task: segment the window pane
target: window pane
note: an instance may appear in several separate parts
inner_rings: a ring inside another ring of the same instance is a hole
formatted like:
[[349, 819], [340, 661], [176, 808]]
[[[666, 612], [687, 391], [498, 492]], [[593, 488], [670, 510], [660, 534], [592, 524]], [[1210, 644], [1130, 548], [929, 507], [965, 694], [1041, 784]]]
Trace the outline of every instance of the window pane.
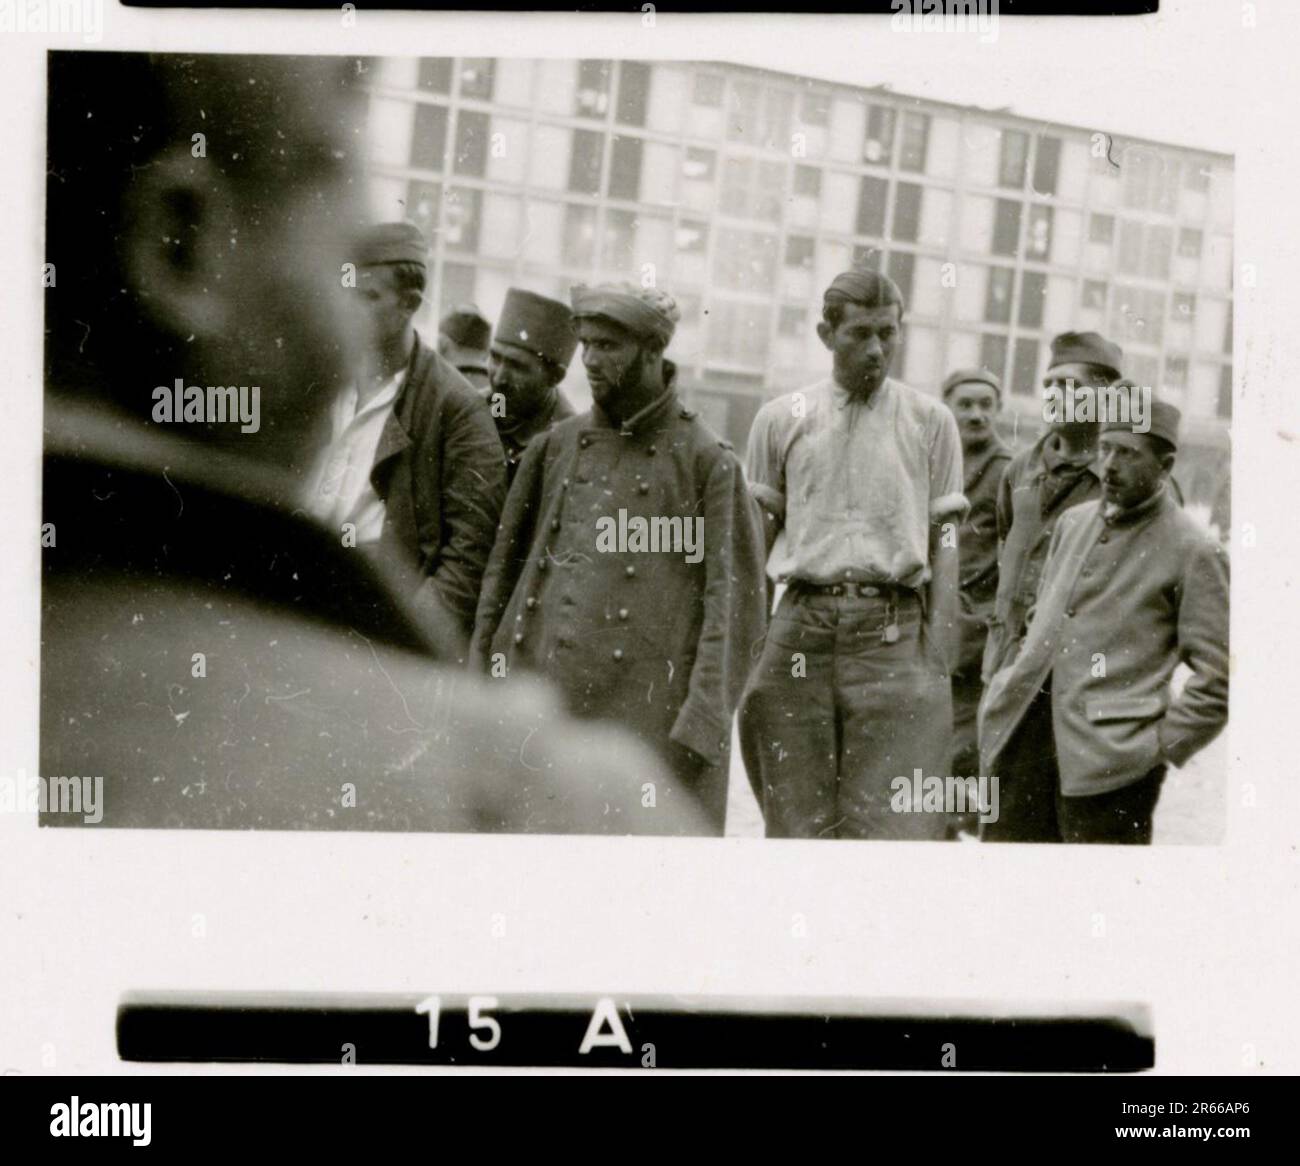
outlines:
[[722, 229], [719, 234], [714, 263], [714, 278], [720, 285], [738, 290], [762, 291], [772, 289], [775, 280], [776, 236], [756, 232], [733, 229]]
[[892, 237], [897, 240], [916, 241], [920, 222], [922, 189], [919, 185], [899, 182], [896, 188]]
[[859, 245], [854, 247], [852, 255], [851, 266], [854, 268], [879, 272], [882, 268], [883, 252], [877, 247], [869, 245]]
[[774, 223], [781, 221], [784, 199], [784, 185], [786, 174], [786, 164], [763, 161], [758, 164], [755, 217]]
[[1089, 238], [1091, 242], [1110, 245], [1113, 241], [1114, 225], [1114, 217], [1110, 215], [1094, 214], [1090, 216], [1089, 231]]
[[1034, 204], [1030, 209], [1029, 221], [1026, 244], [1027, 258], [1046, 261], [1050, 255], [1052, 238], [1053, 208]]
[[1016, 340], [1014, 352], [1014, 364], [1012, 374], [1012, 392], [1017, 395], [1034, 396], [1038, 370], [1039, 343], [1036, 339], [1022, 338]]
[[640, 185], [643, 142], [638, 138], [616, 136], [613, 140], [608, 192], [611, 197], [636, 200], [640, 197]]
[[650, 81], [650, 68], [645, 62], [625, 61], [620, 64], [620, 75], [618, 99], [616, 114], [617, 121], [623, 124], [638, 126], [645, 126], [646, 119]]
[[921, 172], [925, 169], [930, 118], [925, 114], [908, 111], [903, 114], [902, 122], [900, 152], [898, 168], [906, 171]]
[[633, 212], [609, 208], [606, 213], [604, 234], [601, 257], [601, 266], [606, 269], [629, 270], [633, 267], [633, 254], [635, 242], [636, 219]]
[[831, 95], [828, 91], [814, 89], [802, 93], [800, 101], [800, 120], [805, 124], [819, 126], [825, 126], [829, 124], [829, 117], [831, 101]]
[[593, 131], [574, 129], [569, 180], [569, 190], [593, 195], [599, 193], [602, 143], [602, 135]]
[[1086, 309], [1104, 310], [1106, 306], [1107, 294], [1107, 285], [1104, 281], [1085, 280], [1083, 285], [1082, 306]]
[[912, 297], [915, 262], [915, 257], [912, 253], [894, 250], [890, 253], [888, 264], [888, 275], [898, 286], [902, 294], [905, 305], [911, 302]]
[[578, 79], [575, 95], [575, 107], [574, 112], [576, 116], [603, 119], [608, 109], [609, 97], [609, 82], [611, 65], [608, 61], [590, 60], [583, 60], [578, 62]]
[[892, 153], [896, 116], [895, 110], [886, 106], [873, 105], [868, 108], [867, 126], [863, 152], [864, 161], [874, 164], [888, 164]]
[[1001, 135], [999, 167], [999, 185], [1018, 189], [1024, 186], [1029, 142], [1028, 135], [1020, 131], [1004, 130]]
[[1021, 276], [1021, 291], [1018, 315], [1019, 324], [1024, 327], [1037, 329], [1042, 327], [1044, 302], [1046, 291], [1046, 275], [1040, 272], [1024, 271]]
[[787, 306], [782, 306], [779, 313], [778, 330], [782, 336], [797, 337], [805, 335], [807, 327], [807, 310], [801, 307]]
[[755, 132], [759, 116], [760, 88], [756, 82], [736, 80], [732, 83], [727, 121], [727, 136], [732, 140], [756, 141]]
[[1118, 263], [1119, 270], [1126, 274], [1137, 274], [1141, 271], [1142, 229], [1140, 224], [1124, 220], [1120, 225], [1120, 239]]
[[820, 196], [821, 188], [821, 172], [813, 167], [802, 165], [796, 165], [794, 176], [794, 193], [800, 196], [816, 198]]
[[1164, 279], [1169, 277], [1173, 243], [1173, 234], [1171, 228], [1152, 224], [1146, 228], [1146, 241], [1143, 270], [1146, 275]]
[[440, 292], [439, 309], [444, 312], [457, 304], [473, 303], [475, 299], [476, 269], [472, 265], [448, 262], [443, 264]]
[[856, 233], [862, 235], [883, 236], [888, 185], [886, 180], [865, 175], [860, 182], [859, 201], [856, 225]]
[[790, 236], [787, 240], [784, 262], [786, 266], [809, 269], [813, 268], [814, 256], [814, 241], [811, 237], [801, 236]]
[[683, 157], [682, 172], [684, 177], [691, 180], [712, 182], [715, 176], [716, 168], [716, 151], [692, 147], [688, 147]]
[[1008, 343], [1008, 337], [996, 334], [986, 333], [981, 335], [981, 347], [980, 364], [983, 369], [996, 375], [1000, 381], [1004, 381], [1005, 377]]
[[720, 107], [723, 103], [723, 99], [725, 91], [725, 78], [722, 74], [706, 73], [701, 72], [694, 75], [692, 100], [695, 105], [711, 107]]
[[478, 245], [482, 195], [479, 190], [460, 187], [451, 187], [447, 190], [444, 222], [445, 232], [444, 237], [448, 248], [465, 251], [477, 251]]
[[409, 183], [406, 208], [406, 217], [420, 228], [427, 240], [433, 240], [436, 236], [438, 225], [438, 213], [441, 196], [441, 184], [416, 181]]
[[494, 62], [491, 58], [468, 58], [462, 61], [461, 70], [461, 96], [482, 100], [490, 100], [493, 92]]
[[590, 207], [567, 203], [565, 210], [562, 256], [566, 267], [584, 269], [593, 266], [595, 245], [595, 209]]
[[684, 254], [703, 254], [707, 251], [708, 235], [708, 225], [703, 221], [683, 219], [675, 231], [675, 244], [676, 250]]
[[1186, 357], [1181, 355], [1168, 355], [1165, 362], [1165, 383], [1169, 386], [1175, 388], [1186, 388], [1188, 380], [1188, 361]]
[[454, 168], [457, 173], [480, 177], [485, 174], [489, 136], [489, 114], [460, 109], [457, 118], [456, 153], [454, 160]]
[[1200, 229], [1183, 228], [1178, 231], [1178, 254], [1182, 257], [1195, 259], [1200, 257], [1202, 251], [1203, 233]]
[[425, 170], [439, 171], [443, 169], [445, 148], [447, 140], [448, 112], [446, 107], [421, 103], [416, 105], [412, 143], [411, 163], [413, 168]]
[[418, 84], [420, 88], [430, 92], [446, 95], [450, 94], [453, 62], [451, 58], [422, 58], [419, 63]]
[[1175, 292], [1172, 299], [1171, 312], [1173, 319], [1188, 322], [1194, 319], [1196, 312], [1196, 296], [1191, 293]]
[[984, 314], [984, 318], [987, 322], [998, 323], [1010, 323], [1013, 273], [1011, 268], [993, 267], [988, 269], [988, 276]]
[[1053, 136], [1042, 136], [1038, 140], [1033, 180], [1033, 188], [1040, 195], [1056, 194], [1062, 141]]
[[1012, 200], [998, 199], [995, 210], [994, 235], [991, 249], [993, 254], [1009, 256], [1015, 256], [1018, 252], [1022, 204]]

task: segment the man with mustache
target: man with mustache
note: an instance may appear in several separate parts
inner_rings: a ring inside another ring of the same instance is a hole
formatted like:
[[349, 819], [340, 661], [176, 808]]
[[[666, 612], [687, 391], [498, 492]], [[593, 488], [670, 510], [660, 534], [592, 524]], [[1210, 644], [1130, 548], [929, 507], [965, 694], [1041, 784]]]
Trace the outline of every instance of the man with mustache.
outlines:
[[[956, 419], [962, 442], [965, 495], [971, 507], [959, 530], [961, 633], [958, 659], [953, 674], [953, 735], [951, 775], [978, 775], [979, 760], [976, 733], [976, 714], [983, 689], [981, 676], [982, 662], [998, 579], [997, 495], [1004, 471], [1012, 455], [995, 430], [995, 420], [1001, 408], [1002, 388], [996, 375], [981, 369], [958, 369], [943, 381], [942, 397]], [[974, 831], [974, 814], [969, 814], [964, 821], [955, 821], [952, 828]]]
[[[707, 819], [709, 833], [724, 833], [732, 717], [751, 664], [751, 650], [761, 637], [766, 604], [761, 521], [737, 457], [677, 397], [675, 365], [663, 356], [680, 314], [672, 298], [656, 289], [621, 284], [574, 288], [573, 313], [594, 403], [589, 412], [563, 421], [530, 442], [511, 490], [484, 581], [471, 653], [489, 676], [502, 680], [521, 672], [541, 672], [557, 686], [571, 712], [585, 720], [615, 720], [661, 757], [675, 777], [669, 789], [646, 786], [644, 806], [694, 801]], [[607, 545], [600, 533], [616, 515], [623, 524], [674, 521], [703, 535], [693, 554], [681, 546]]]
[[[1026, 629], [1027, 616], [1034, 603], [1042, 566], [1057, 519], [1066, 509], [1099, 496], [1100, 484], [1096, 463], [1098, 428], [1096, 421], [1073, 421], [1061, 410], [1038, 441], [1014, 456], [1004, 471], [997, 502], [998, 538], [1002, 546], [997, 589], [983, 666], [984, 681], [1013, 658]], [[1096, 333], [1066, 332], [1054, 337], [1044, 383], [1045, 400], [1062, 394], [1095, 391], [1119, 380], [1122, 350]]]
[[[1151, 840], [1153, 814], [1168, 764], [1181, 767], [1223, 729], [1228, 711], [1228, 563], [1224, 550], [1186, 515], [1170, 486], [1181, 414], [1173, 405], [1157, 400], [1150, 405], [1149, 428], [1114, 419], [1103, 422], [1100, 443], [1101, 497], [1070, 509], [1056, 524], [1028, 634], [1014, 662], [991, 679], [979, 714], [983, 772], [1003, 774], [1001, 817], [985, 828], [985, 839], [1145, 844]], [[1039, 799], [1008, 795], [1008, 767], [1017, 783], [1032, 778]], [[1171, 695], [1170, 680], [1179, 662], [1192, 670], [1178, 696]]]
[[512, 483], [529, 442], [558, 422], [574, 415], [573, 407], [559, 389], [578, 343], [569, 306], [525, 289], [509, 288], [489, 351], [490, 406], [507, 459], [507, 476]]
[[767, 836], [941, 839], [949, 824], [944, 813], [900, 813], [891, 806], [892, 783], [919, 768], [928, 776], [946, 773], [951, 724], [950, 671], [956, 656], [958, 624], [957, 525], [965, 511], [957, 423], [942, 403], [888, 376], [899, 345], [904, 302], [896, 284], [876, 271], [852, 270], [837, 276], [826, 291], [818, 335], [833, 357], [833, 376], [765, 404], [755, 419], [748, 450], [751, 487], [765, 512], [769, 545], [783, 529], [786, 549], [773, 566], [786, 587], [741, 711], [745, 763], [759, 771]]

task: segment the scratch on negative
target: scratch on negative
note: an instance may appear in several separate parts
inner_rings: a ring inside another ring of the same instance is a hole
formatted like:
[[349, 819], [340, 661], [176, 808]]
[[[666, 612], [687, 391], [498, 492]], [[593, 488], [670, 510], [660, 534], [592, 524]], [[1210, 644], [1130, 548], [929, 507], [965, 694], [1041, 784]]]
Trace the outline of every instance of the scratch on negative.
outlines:
[[350, 628], [351, 633], [362, 639], [370, 650], [376, 666], [387, 681], [392, 689], [399, 699], [408, 718], [417, 729], [425, 731], [424, 727], [417, 722], [411, 713], [405, 697], [398, 688], [388, 672], [383, 666], [371, 641], [361, 633], [354, 628]]
[[306, 689], [282, 696], [273, 696], [269, 694], [265, 697], [265, 702], [276, 701], [285, 701], [294, 699], [301, 696], [309, 694], [312, 690]]
[[179, 491], [167, 475], [165, 467], [162, 474], [164, 478], [175, 493], [180, 504], [177, 517], [179, 518], [183, 513], [183, 499]]
[[541, 771], [541, 767], [536, 767], [529, 764], [524, 757], [524, 752], [530, 739], [538, 731], [534, 726], [528, 733], [521, 744], [519, 752], [519, 759], [526, 769], [535, 772]]

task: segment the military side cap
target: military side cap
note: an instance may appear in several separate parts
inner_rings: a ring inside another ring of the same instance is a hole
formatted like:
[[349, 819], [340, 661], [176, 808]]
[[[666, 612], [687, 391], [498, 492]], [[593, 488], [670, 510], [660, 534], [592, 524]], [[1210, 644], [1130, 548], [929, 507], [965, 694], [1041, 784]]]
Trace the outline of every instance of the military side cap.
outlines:
[[374, 225], [364, 232], [359, 243], [359, 266], [372, 266], [401, 263], [412, 263], [427, 268], [429, 246], [419, 227], [409, 222], [391, 222]]
[[[1132, 380], [1123, 379], [1110, 386], [1108, 391], [1122, 390], [1129, 394], [1128, 420], [1124, 420], [1113, 413], [1102, 420], [1101, 431], [1122, 431], [1159, 437], [1177, 449], [1182, 412], [1170, 402], [1154, 397], [1149, 388], [1137, 386]], [[1147, 399], [1140, 404], [1136, 400], [1139, 393]], [[1140, 410], [1145, 411], [1140, 419], [1138, 414]], [[1149, 428], [1143, 428], [1144, 421]]]
[[477, 351], [485, 351], [489, 344], [491, 332], [490, 325], [475, 304], [462, 304], [454, 307], [443, 316], [439, 324], [439, 332], [460, 347]]
[[563, 369], [567, 369], [577, 345], [572, 313], [567, 304], [524, 289], [511, 287], [507, 292], [501, 314], [496, 325], [495, 341], [524, 349]]
[[1052, 342], [1049, 369], [1068, 364], [1076, 363], [1096, 365], [1111, 370], [1117, 378], [1121, 373], [1122, 349], [1095, 332], [1065, 332], [1055, 337]]
[[945, 398], [951, 390], [964, 383], [980, 383], [990, 387], [1001, 397], [1002, 389], [999, 379], [996, 375], [984, 369], [967, 368], [955, 370], [943, 381], [941, 395]]

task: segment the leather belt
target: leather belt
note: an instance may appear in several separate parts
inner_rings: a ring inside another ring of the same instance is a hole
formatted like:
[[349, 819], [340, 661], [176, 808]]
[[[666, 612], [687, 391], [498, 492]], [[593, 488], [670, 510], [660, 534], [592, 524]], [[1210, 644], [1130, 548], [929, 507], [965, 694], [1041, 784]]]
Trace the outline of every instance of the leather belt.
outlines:
[[857, 597], [876, 597], [897, 600], [920, 599], [917, 589], [890, 583], [847, 582], [831, 584], [818, 584], [799, 579], [789, 580], [788, 586], [793, 590], [808, 594]]

